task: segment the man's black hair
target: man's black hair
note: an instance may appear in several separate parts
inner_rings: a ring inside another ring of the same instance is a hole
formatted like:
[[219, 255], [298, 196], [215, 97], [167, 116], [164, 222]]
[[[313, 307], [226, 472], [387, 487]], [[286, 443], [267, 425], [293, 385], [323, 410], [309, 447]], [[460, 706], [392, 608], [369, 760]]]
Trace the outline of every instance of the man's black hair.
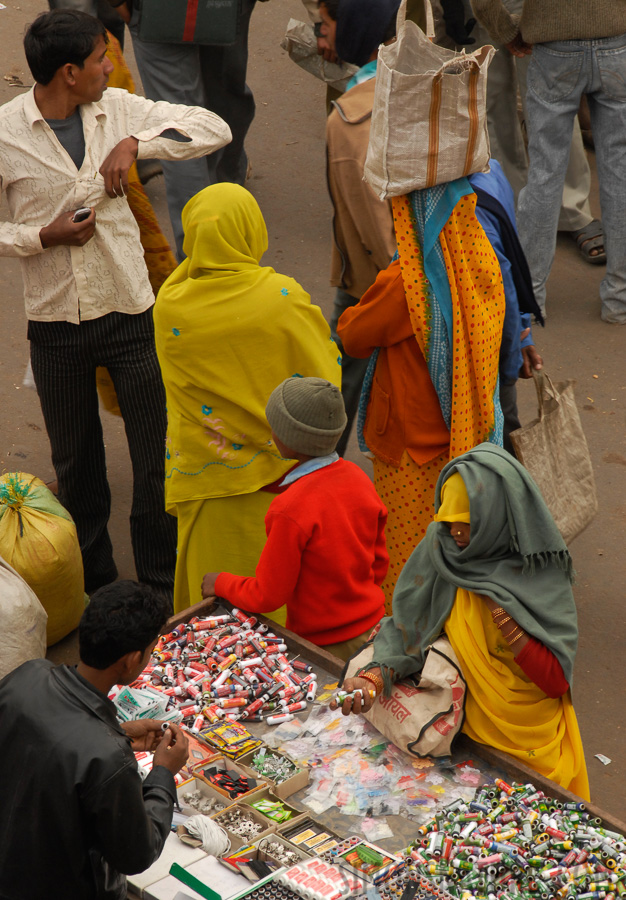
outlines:
[[171, 613], [171, 603], [146, 585], [124, 579], [96, 590], [83, 614], [79, 626], [79, 652], [81, 661], [86, 665], [99, 670], [108, 668], [129, 652], [143, 651], [157, 638]]
[[318, 7], [324, 5], [331, 19], [335, 21], [337, 20], [338, 11], [340, 0], [318, 0]]
[[100, 35], [107, 41], [106, 29], [99, 20], [78, 10], [68, 9], [56, 9], [39, 15], [27, 29], [24, 39], [24, 50], [29, 67], [36, 82], [43, 85], [50, 83], [58, 69], [69, 62], [83, 69], [85, 60], [93, 51], [97, 39]]

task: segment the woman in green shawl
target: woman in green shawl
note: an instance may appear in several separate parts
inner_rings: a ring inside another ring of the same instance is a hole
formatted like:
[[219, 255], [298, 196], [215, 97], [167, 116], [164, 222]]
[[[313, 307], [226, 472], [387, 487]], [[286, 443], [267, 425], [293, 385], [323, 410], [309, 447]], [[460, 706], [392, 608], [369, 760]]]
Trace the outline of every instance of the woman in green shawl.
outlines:
[[467, 685], [464, 731], [476, 741], [507, 752], [587, 800], [589, 789], [583, 749], [570, 692], [578, 634], [576, 608], [571, 587], [572, 565], [570, 554], [533, 480], [515, 459], [495, 445], [484, 443], [451, 461], [443, 470], [436, 485], [434, 521], [402, 571], [393, 598], [393, 616], [383, 619], [374, 641], [372, 662], [344, 685], [347, 691], [363, 688], [365, 700], [344, 701], [343, 713], [367, 711], [372, 702], [367, 691], [374, 683], [378, 693], [389, 694], [393, 681], [420, 673], [428, 646], [444, 630], [458, 657]]

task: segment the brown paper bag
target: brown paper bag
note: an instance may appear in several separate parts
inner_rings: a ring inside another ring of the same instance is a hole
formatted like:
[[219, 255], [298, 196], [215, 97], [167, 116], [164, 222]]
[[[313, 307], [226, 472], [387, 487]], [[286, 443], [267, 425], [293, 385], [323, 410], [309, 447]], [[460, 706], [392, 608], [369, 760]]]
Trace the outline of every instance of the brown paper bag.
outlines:
[[598, 508], [593, 470], [587, 444], [576, 405], [573, 387], [575, 382], [571, 380], [555, 384], [543, 371], [533, 371], [538, 399], [538, 418], [512, 433], [511, 438], [517, 457], [534, 479], [566, 543], [570, 543], [593, 520]]

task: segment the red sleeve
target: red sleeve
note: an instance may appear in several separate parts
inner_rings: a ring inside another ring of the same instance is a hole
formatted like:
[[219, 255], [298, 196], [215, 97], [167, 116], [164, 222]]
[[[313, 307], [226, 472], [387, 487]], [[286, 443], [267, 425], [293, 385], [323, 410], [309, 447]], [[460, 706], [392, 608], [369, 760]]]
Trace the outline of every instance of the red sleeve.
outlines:
[[264, 613], [274, 611], [291, 602], [300, 573], [302, 555], [308, 539], [298, 524], [282, 513], [274, 514], [271, 507], [266, 516], [267, 541], [257, 566], [255, 577], [245, 577], [223, 572], [216, 578], [215, 591], [217, 596], [223, 597], [230, 602], [246, 611]]
[[528, 642], [516, 657], [515, 661], [529, 678], [548, 696], [556, 699], [567, 692], [569, 685], [565, 678], [561, 665], [553, 653], [543, 643], [530, 636]]

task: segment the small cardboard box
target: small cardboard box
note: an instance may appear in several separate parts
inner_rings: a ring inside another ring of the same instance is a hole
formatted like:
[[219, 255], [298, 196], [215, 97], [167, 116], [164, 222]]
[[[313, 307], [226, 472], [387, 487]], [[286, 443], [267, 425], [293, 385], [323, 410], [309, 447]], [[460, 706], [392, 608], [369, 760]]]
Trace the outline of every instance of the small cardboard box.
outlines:
[[238, 810], [250, 817], [256, 822], [263, 826], [263, 830], [259, 834], [252, 837], [252, 840], [258, 840], [276, 831], [276, 824], [244, 803], [236, 803], [212, 817], [219, 825], [225, 829], [231, 841], [232, 849], [237, 849], [245, 844], [252, 843], [248, 836], [241, 836], [231, 831], [226, 823], [227, 815], [233, 811]]
[[185, 765], [180, 771], [185, 778], [193, 778], [193, 771], [197, 766], [207, 764], [220, 755], [215, 749], [207, 744], [199, 738], [186, 732], [189, 748], [189, 754], [188, 759]]
[[[218, 791], [232, 804], [268, 788], [268, 782], [260, 778], [258, 775], [239, 763], [220, 755], [212, 759], [207, 763], [194, 768], [193, 773], [194, 777], [202, 780]], [[230, 797], [227, 791], [218, 785], [210, 782], [204, 771], [213, 767], [225, 771], [233, 772], [248, 779], [252, 779], [256, 782], [256, 786], [236, 797]]]
[[291, 817], [282, 821], [278, 821], [270, 816], [266, 816], [261, 810], [257, 810], [266, 818], [277, 826], [291, 822], [295, 822], [302, 814], [301, 811], [290, 805], [277, 797], [271, 788], [265, 790], [247, 797], [242, 801], [246, 806], [250, 806], [255, 810], [254, 804], [260, 801], [266, 800], [272, 803], [279, 802], [285, 810], [291, 812]]
[[[375, 884], [391, 875], [402, 863], [402, 859], [365, 840], [360, 841], [338, 853], [334, 860], [334, 864], [347, 870], [365, 881]], [[377, 854], [381, 863], [371, 870], [371, 864], [357, 860], [359, 847], [367, 850], [369, 854]]]
[[[309, 781], [310, 773], [308, 768], [296, 768], [293, 774], [285, 780], [279, 783], [267, 776], [258, 776], [263, 778], [267, 781], [276, 797], [279, 799], [284, 800], [308, 785]], [[259, 749], [248, 754], [239, 761], [254, 773], [252, 774], [257, 774], [252, 766], [253, 758], [259, 753]], [[293, 761], [288, 756], [277, 751], [271, 750], [272, 755], [286, 759], [293, 764]]]
[[[343, 838], [328, 828], [319, 823], [308, 814], [302, 814], [295, 819], [280, 825], [277, 830], [278, 834], [310, 856], [316, 856], [329, 850], [343, 841]], [[286, 831], [290, 833], [288, 837]]]
[[184, 795], [198, 790], [202, 795], [208, 799], [216, 801], [222, 805], [222, 809], [215, 809], [213, 812], [200, 814], [212, 816], [226, 808], [231, 804], [228, 798], [224, 796], [224, 793], [216, 789], [214, 786], [199, 778], [194, 778], [177, 788], [177, 796], [179, 805], [184, 813], [190, 815], [194, 815], [198, 814], [198, 810], [188, 804], [190, 803], [184, 799]]
[[292, 863], [286, 863], [273, 856], [271, 851], [268, 849], [268, 845], [277, 843], [296, 856], [298, 860], [305, 860], [311, 858], [311, 854], [307, 853], [301, 848], [291, 843], [279, 833], [273, 833], [257, 840], [254, 844], [260, 854], [259, 858], [272, 860], [288, 868]]

